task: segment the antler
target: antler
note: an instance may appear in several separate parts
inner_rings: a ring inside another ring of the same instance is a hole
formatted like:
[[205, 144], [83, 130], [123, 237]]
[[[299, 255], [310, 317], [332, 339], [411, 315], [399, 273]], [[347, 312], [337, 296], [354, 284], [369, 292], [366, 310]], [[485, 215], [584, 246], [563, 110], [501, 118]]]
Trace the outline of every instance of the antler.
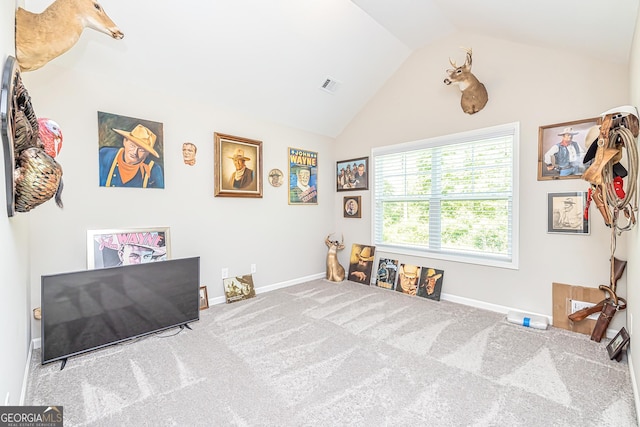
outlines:
[[466, 51], [466, 59], [465, 66], [471, 67], [472, 63], [472, 49], [470, 48], [466, 48], [462, 47], [462, 49]]

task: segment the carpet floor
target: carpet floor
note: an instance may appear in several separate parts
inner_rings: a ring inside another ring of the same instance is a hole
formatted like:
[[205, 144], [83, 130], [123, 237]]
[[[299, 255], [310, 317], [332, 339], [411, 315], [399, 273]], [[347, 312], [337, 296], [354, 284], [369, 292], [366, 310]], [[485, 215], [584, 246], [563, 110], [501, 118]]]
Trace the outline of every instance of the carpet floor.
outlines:
[[588, 336], [551, 327], [547, 330], [530, 329], [508, 323], [504, 315], [445, 301], [438, 302], [350, 282], [336, 283], [318, 280], [265, 293], [244, 301], [214, 306], [201, 312], [200, 320], [191, 324], [192, 330], [171, 330], [71, 358], [62, 371], [58, 362], [41, 366], [39, 349], [32, 353], [24, 405], [63, 406], [65, 426], [332, 426], [341, 425], [364, 426], [638, 426], [627, 357], [618, 362], [609, 360], [605, 341], [595, 344]]

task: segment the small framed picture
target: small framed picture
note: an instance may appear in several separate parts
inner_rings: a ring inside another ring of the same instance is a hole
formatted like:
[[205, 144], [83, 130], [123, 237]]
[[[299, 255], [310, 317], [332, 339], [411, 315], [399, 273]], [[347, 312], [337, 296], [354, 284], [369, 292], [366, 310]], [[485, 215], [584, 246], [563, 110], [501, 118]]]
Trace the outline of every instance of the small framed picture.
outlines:
[[625, 328], [623, 326], [620, 331], [616, 335], [610, 342], [607, 346], [607, 350], [610, 358], [612, 361], [614, 358], [618, 361], [620, 361], [622, 357], [622, 351], [625, 345], [630, 341], [630, 337]]
[[356, 196], [352, 197], [343, 197], [343, 216], [346, 218], [361, 218], [361, 196]]
[[215, 132], [214, 137], [214, 183], [215, 197], [245, 197], [262, 198], [263, 189], [262, 176], [262, 141], [222, 134]]
[[564, 192], [562, 193], [548, 193], [548, 233], [555, 233], [578, 234], [589, 235], [589, 221], [585, 214], [587, 193], [585, 192]]
[[207, 288], [206, 286], [201, 286], [199, 290], [199, 309], [202, 310], [207, 309], [209, 308], [209, 304]]
[[337, 161], [336, 168], [337, 185], [336, 187], [337, 191], [366, 190], [368, 189], [368, 172], [369, 166], [368, 162], [369, 158], [366, 157]]
[[600, 122], [599, 117], [548, 125], [539, 127], [538, 144], [538, 180], [579, 179], [588, 166], [582, 162], [593, 141], [587, 141], [587, 135], [592, 127], [598, 126]]

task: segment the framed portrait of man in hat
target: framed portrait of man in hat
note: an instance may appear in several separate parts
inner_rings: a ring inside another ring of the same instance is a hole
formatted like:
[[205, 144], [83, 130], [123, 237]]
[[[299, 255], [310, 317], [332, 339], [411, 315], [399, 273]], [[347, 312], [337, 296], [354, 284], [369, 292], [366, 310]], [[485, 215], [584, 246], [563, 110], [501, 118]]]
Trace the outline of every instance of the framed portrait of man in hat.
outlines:
[[375, 247], [366, 245], [357, 244], [353, 244], [350, 256], [349, 272], [347, 278], [348, 280], [363, 284], [370, 285], [372, 276], [373, 264], [375, 253]]
[[214, 188], [216, 197], [245, 197], [262, 198], [263, 191], [262, 172], [262, 141], [224, 134], [215, 132], [214, 137]]
[[538, 151], [538, 180], [575, 179], [579, 179], [590, 164], [588, 160], [587, 152], [598, 135], [599, 118], [590, 118], [570, 122], [566, 122], [543, 126], [539, 127], [538, 139], [539, 144]]
[[563, 192], [561, 193], [548, 193], [548, 233], [557, 233], [580, 234], [589, 235], [589, 224], [588, 215], [584, 215], [587, 204], [587, 192]]
[[164, 261], [170, 258], [170, 243], [168, 226], [151, 228], [92, 230], [87, 231], [87, 268], [92, 269]]
[[436, 301], [440, 301], [441, 290], [442, 288], [444, 271], [438, 269], [426, 267], [422, 267], [416, 295], [420, 297], [431, 299]]
[[164, 188], [163, 127], [162, 123], [103, 112], [98, 112], [99, 160], [99, 186], [105, 187]]

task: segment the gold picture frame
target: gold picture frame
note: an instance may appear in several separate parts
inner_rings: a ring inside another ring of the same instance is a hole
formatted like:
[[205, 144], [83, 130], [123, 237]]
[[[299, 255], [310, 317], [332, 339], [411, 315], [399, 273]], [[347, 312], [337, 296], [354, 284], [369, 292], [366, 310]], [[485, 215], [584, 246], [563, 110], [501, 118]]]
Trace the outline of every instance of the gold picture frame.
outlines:
[[[559, 123], [539, 127], [538, 136], [538, 180], [580, 179], [584, 171], [588, 166], [583, 163], [584, 156], [593, 141], [587, 142], [585, 139], [590, 128], [601, 123], [598, 117]], [[572, 136], [568, 148], [572, 151], [559, 158], [562, 153], [560, 152], [561, 142], [565, 133]], [[578, 157], [570, 161], [565, 159], [574, 156]]]
[[199, 309], [202, 310], [207, 309], [209, 308], [209, 304], [207, 288], [206, 286], [201, 286], [199, 292]]
[[235, 197], [258, 198], [263, 198], [262, 163], [262, 141], [214, 132], [214, 181], [215, 197]]

